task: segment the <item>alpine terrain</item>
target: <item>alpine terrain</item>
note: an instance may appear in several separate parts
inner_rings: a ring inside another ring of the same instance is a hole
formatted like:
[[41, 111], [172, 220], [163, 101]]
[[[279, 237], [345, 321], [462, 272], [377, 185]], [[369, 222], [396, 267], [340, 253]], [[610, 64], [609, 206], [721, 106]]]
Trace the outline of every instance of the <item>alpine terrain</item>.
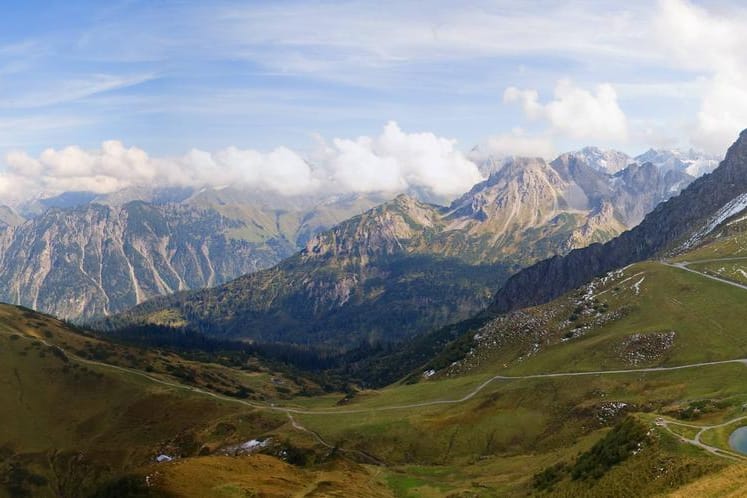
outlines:
[[687, 185], [692, 178], [678, 171], [663, 171], [650, 164], [633, 164], [613, 175], [600, 172], [573, 154], [565, 154], [550, 163], [538, 158], [515, 158], [447, 207], [427, 204], [405, 194], [310, 238], [302, 251], [270, 269], [253, 273], [212, 289], [154, 299], [106, 321], [110, 329], [130, 324], [161, 324], [191, 328], [207, 333], [262, 341], [349, 347], [364, 342], [372, 343], [398, 340], [464, 319], [485, 308], [495, 290], [513, 272], [538, 260], [593, 243], [606, 241], [638, 222], [643, 214]]

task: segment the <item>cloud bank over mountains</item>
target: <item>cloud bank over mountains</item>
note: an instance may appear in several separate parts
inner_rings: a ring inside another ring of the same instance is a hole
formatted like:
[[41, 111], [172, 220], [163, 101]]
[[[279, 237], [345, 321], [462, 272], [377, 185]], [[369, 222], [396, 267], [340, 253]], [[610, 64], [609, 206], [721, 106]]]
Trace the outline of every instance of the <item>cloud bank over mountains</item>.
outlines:
[[[481, 178], [475, 163], [488, 155], [551, 156], [588, 145], [634, 151], [652, 147], [694, 147], [719, 156], [747, 124], [747, 7], [737, 1], [709, 2], [678, 0], [539, 4], [475, 0], [464, 5], [435, 0], [428, 10], [400, 2], [304, 2], [236, 4], [219, 0], [211, 3], [181, 2], [166, 9], [143, 9], [139, 2], [127, 3], [118, 14], [91, 3], [92, 20], [79, 19], [61, 32], [56, 26], [15, 20], [11, 24], [24, 27], [0, 43], [0, 73], [4, 89], [0, 102], [0, 204], [10, 204], [35, 196], [77, 190], [105, 193], [136, 185], [210, 186], [239, 185], [287, 195], [419, 189], [444, 199], [462, 192]], [[321, 139], [309, 148], [311, 132], [334, 138]]]
[[450, 198], [464, 192], [483, 178], [476, 165], [457, 149], [455, 141], [428, 133], [406, 133], [393, 121], [386, 124], [379, 135], [373, 137], [363, 136], [353, 139], [336, 138], [330, 141], [320, 139], [314, 150], [305, 157], [286, 147], [278, 147], [268, 152], [230, 147], [214, 152], [193, 149], [181, 157], [153, 157], [138, 147], [128, 147], [119, 141], [106, 141], [97, 150], [85, 150], [77, 146], [45, 150], [36, 158], [22, 151], [10, 152], [5, 159], [7, 170], [0, 173], [0, 195], [5, 202], [17, 203], [39, 195], [51, 195], [68, 191], [88, 191], [103, 194], [134, 186], [219, 187], [231, 185], [285, 195], [324, 194], [385, 191], [400, 192], [415, 189], [430, 191], [435, 197]]

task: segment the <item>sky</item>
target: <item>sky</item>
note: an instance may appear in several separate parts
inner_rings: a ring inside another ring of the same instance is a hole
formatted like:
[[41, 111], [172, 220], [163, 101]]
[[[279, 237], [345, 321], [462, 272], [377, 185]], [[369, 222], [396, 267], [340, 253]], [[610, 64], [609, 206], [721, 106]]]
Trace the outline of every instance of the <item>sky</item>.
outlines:
[[692, 147], [721, 156], [747, 122], [747, 12], [741, 2], [672, 0], [615, 2], [609, 1], [330, 1], [68, 1], [4, 0], [0, 20], [0, 204], [65, 190], [109, 191], [137, 184], [216, 186], [237, 183], [289, 195], [320, 191], [339, 192], [422, 187], [447, 197], [467, 190], [480, 176], [474, 162], [487, 154], [549, 157], [587, 145], [615, 148], [635, 156], [650, 147]]

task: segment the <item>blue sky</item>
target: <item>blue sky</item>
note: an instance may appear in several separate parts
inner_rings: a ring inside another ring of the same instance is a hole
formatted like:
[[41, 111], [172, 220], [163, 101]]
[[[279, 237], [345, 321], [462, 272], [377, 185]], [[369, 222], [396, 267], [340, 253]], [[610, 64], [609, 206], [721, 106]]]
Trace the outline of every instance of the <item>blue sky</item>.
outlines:
[[476, 143], [496, 154], [550, 155], [589, 144], [618, 148], [635, 155], [648, 147], [693, 146], [718, 154], [747, 123], [747, 66], [743, 48], [747, 43], [747, 15], [738, 2], [710, 2], [702, 5], [684, 0], [618, 2], [396, 1], [247, 1], [5, 1], [0, 19], [0, 158], [10, 168], [7, 154], [22, 151], [35, 160], [43, 150], [76, 146], [86, 151], [99, 150], [103, 141], [115, 140], [146, 151], [150, 157], [180, 156], [195, 148], [213, 153], [230, 147], [266, 153], [282, 146], [305, 158], [314, 153], [319, 141], [381, 136], [387, 122], [394, 121], [406, 133], [425, 132], [457, 141], [454, 148], [467, 153]]

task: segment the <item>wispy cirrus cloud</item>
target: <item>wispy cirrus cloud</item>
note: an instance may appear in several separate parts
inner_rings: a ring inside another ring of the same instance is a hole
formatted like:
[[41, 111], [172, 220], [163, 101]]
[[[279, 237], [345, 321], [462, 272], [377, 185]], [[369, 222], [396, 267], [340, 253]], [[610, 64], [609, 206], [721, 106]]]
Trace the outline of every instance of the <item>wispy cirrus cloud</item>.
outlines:
[[[0, 28], [8, 42], [0, 46], [0, 119], [76, 114], [82, 123], [63, 132], [29, 128], [36, 152], [52, 144], [76, 143], [90, 149], [112, 135], [161, 154], [190, 149], [221, 150], [232, 144], [243, 149], [271, 150], [283, 146], [293, 150], [314, 148], [309, 136], [371, 136], [383, 121], [394, 119], [408, 129], [428, 130], [436, 136], [456, 137], [465, 148], [492, 140], [499, 150], [562, 150], [589, 144], [622, 147], [631, 152], [656, 144], [696, 145], [717, 152], [747, 123], [744, 47], [747, 18], [739, 2], [697, 3], [681, 0], [614, 2], [522, 2], [477, 0], [459, 3], [435, 0], [427, 5], [391, 1], [320, 2], [135, 2], [103, 3], [85, 1], [49, 6], [57, 15], [0, 19]], [[532, 100], [503, 101], [506, 88], [535, 92]]]
[[46, 107], [75, 101], [107, 92], [137, 85], [155, 79], [155, 74], [116, 75], [106, 74], [91, 74], [89, 75], [80, 75], [67, 79], [51, 81], [44, 81], [23, 85], [23, 88], [17, 88], [8, 95], [0, 98], [0, 108], [25, 108], [29, 109]]

